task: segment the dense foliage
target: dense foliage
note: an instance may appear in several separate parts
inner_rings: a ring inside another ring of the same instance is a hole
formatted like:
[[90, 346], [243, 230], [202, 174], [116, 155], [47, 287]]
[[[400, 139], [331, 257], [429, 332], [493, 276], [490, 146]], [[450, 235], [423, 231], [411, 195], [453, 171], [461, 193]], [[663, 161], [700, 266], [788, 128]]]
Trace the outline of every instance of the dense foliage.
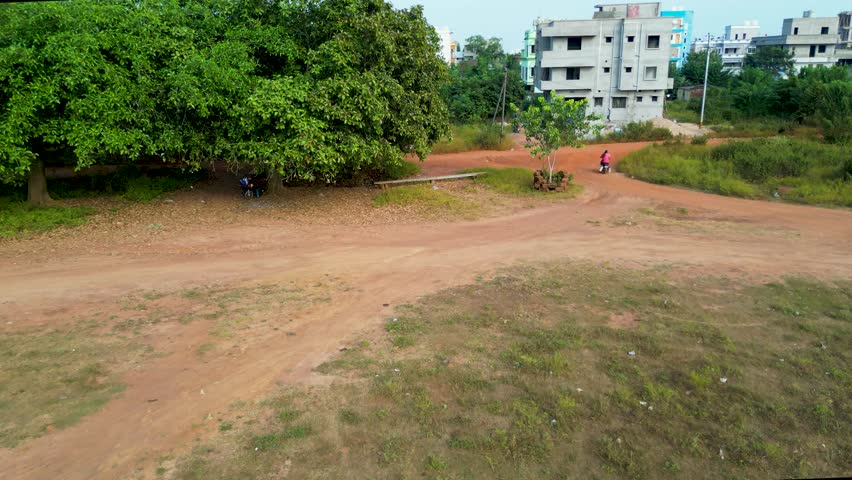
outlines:
[[449, 110], [451, 120], [458, 123], [469, 123], [492, 118], [499, 101], [504, 78], [507, 86], [506, 103], [522, 104], [527, 93], [520, 75], [520, 67], [517, 60], [503, 52], [499, 39], [485, 39], [479, 35], [466, 39], [465, 51], [476, 56], [453, 67], [450, 72], [451, 80], [442, 92]]
[[447, 132], [447, 111], [439, 93], [447, 77], [446, 68], [437, 54], [439, 38], [425, 20], [421, 7], [398, 11], [382, 0], [292, 0], [274, 3], [260, 0], [76, 0], [72, 2], [0, 5], [0, 182], [21, 183], [37, 160], [83, 167], [99, 162], [122, 163], [155, 159], [197, 168], [204, 162], [218, 159], [289, 179], [332, 182], [366, 171], [380, 171], [398, 166], [406, 154], [426, 155], [431, 144]]
[[[847, 143], [852, 136], [852, 78], [845, 67], [807, 67], [795, 72], [790, 68], [789, 53], [760, 50], [746, 57], [746, 67], [736, 75], [714, 75], [714, 69], [722, 67], [711, 62], [711, 79], [707, 94], [706, 122], [713, 124], [761, 119], [802, 123], [808, 121], [819, 126], [826, 141], [834, 143]], [[687, 83], [700, 84], [704, 79], [697, 80], [695, 75], [703, 75], [705, 56], [690, 55], [682, 73]], [[694, 115], [682, 111], [682, 107], [676, 103], [667, 107], [670, 116], [685, 121], [695, 121]], [[688, 110], [697, 113], [701, 107], [701, 98], [694, 98], [689, 101]], [[699, 69], [695, 62], [702, 63]]]

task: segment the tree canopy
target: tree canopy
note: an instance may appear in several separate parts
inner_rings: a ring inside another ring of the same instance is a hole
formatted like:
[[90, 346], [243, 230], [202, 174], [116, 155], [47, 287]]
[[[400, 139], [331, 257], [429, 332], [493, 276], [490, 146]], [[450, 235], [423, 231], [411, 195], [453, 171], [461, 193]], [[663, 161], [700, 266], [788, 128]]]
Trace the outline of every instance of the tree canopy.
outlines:
[[492, 118], [499, 99], [505, 75], [507, 87], [506, 102], [521, 104], [526, 97], [527, 92], [520, 74], [520, 66], [517, 60], [504, 52], [499, 39], [493, 38], [487, 40], [481, 36], [474, 36], [467, 39], [465, 50], [475, 53], [476, 59], [465, 61], [450, 70], [451, 82], [444, 88], [443, 95], [448, 107], [451, 119], [456, 122], [472, 122]]
[[204, 162], [220, 159], [288, 179], [333, 182], [364, 171], [379, 171], [397, 164], [410, 152], [424, 157], [431, 144], [447, 132], [447, 111], [440, 94], [448, 73], [438, 54], [439, 38], [418, 7], [398, 11], [382, 0], [293, 0], [281, 3], [252, 0], [76, 0], [72, 2], [0, 5], [0, 182], [21, 183], [43, 160], [82, 167], [98, 162], [132, 162], [150, 158], [197, 168]]
[[792, 71], [794, 65], [793, 54], [782, 47], [772, 46], [760, 47], [753, 53], [746, 55], [744, 62], [744, 67], [757, 69], [778, 76]]
[[[682, 74], [687, 85], [698, 85], [704, 83], [705, 71], [707, 63], [707, 51], [696, 52], [694, 51], [688, 54], [682, 69]], [[710, 52], [708, 84], [718, 86], [725, 85], [730, 78], [730, 74], [724, 70], [724, 64], [720, 55], [714, 50]]]

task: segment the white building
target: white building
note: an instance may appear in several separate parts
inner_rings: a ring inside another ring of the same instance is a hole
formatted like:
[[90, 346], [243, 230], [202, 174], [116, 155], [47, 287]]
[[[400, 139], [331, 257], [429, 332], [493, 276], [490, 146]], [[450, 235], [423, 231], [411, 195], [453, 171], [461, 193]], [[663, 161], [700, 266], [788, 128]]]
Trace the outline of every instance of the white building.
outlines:
[[588, 99], [591, 112], [602, 116], [611, 123], [620, 124], [662, 117], [666, 89], [673, 87], [672, 80], [668, 78], [669, 61], [674, 55], [670, 42], [672, 19], [660, 17], [660, 2], [649, 3], [598, 5], [592, 20], [574, 20], [540, 21], [537, 26], [536, 45], [535, 86], [539, 91], [572, 99]]
[[820, 65], [829, 66], [836, 64], [838, 60], [836, 53], [837, 46], [841, 43], [841, 37], [839, 33], [841, 17], [813, 17], [812, 11], [806, 11], [802, 18], [789, 18], [784, 20], [781, 35], [760, 37], [754, 39], [752, 43], [755, 48], [774, 47], [782, 47], [793, 54], [794, 66], [796, 70], [809, 66], [816, 66]]
[[435, 29], [440, 39], [440, 57], [448, 64], [452, 63], [453, 57], [453, 42], [451, 30], [447, 27], [441, 27]]
[[737, 72], [742, 69], [745, 56], [754, 51], [751, 41], [760, 36], [760, 27], [758, 21], [747, 21], [742, 25], [732, 25], [726, 26], [724, 35], [720, 37], [709, 37], [694, 39], [691, 50], [695, 52], [702, 52], [708, 49], [714, 50], [721, 56], [725, 70]]

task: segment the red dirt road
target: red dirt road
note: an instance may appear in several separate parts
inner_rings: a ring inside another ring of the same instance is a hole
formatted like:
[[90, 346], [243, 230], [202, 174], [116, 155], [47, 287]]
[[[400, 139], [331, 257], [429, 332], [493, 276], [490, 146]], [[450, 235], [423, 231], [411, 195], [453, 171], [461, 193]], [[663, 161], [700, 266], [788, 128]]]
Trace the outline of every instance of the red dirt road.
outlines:
[[[579, 199], [472, 222], [368, 226], [364, 227], [294, 226], [281, 219], [240, 226], [226, 225], [164, 237], [134, 252], [76, 254], [59, 246], [50, 262], [34, 264], [15, 261], [0, 247], [0, 320], [15, 319], [15, 327], [60, 324], [72, 316], [98, 309], [117, 308], [122, 296], [142, 290], [175, 290], [209, 284], [236, 285], [291, 282], [309, 283], [332, 277], [354, 288], [334, 292], [330, 302], [267, 320], [287, 322], [287, 330], [246, 339], [239, 354], [202, 361], [193, 352], [207, 337], [209, 325], [199, 323], [150, 336], [150, 343], [163, 355], [126, 374], [127, 390], [99, 412], [83, 419], [78, 425], [28, 442], [15, 449], [0, 450], [0, 478], [23, 479], [152, 478], [156, 457], [189, 449], [194, 437], [210, 433], [197, 425], [207, 414], [225, 411], [234, 401], [259, 399], [278, 382], [322, 382], [311, 370], [357, 335], [377, 328], [394, 306], [505, 266], [557, 256], [580, 261], [608, 261], [629, 265], [678, 265], [693, 274], [728, 274], [764, 277], [798, 272], [825, 278], [852, 277], [852, 212], [721, 197], [642, 183], [619, 175], [596, 174], [598, 153], [607, 147], [617, 160], [642, 144], [594, 145], [577, 152], [562, 152], [559, 168], [573, 172], [586, 191]], [[525, 151], [481, 152], [434, 156], [425, 161], [424, 174], [442, 174], [473, 166], [535, 166]], [[675, 207], [689, 210], [688, 220], [665, 224], [636, 212], [639, 208], [671, 209]]]

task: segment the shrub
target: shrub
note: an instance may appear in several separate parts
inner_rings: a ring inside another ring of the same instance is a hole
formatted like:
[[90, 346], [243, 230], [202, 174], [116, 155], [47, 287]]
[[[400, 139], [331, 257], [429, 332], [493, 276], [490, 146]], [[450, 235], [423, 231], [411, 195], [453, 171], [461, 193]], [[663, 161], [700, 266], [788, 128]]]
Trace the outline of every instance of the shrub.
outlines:
[[692, 138], [690, 143], [693, 145], [706, 145], [708, 140], [706, 136], [702, 135], [701, 136], [697, 136]]
[[668, 129], [654, 126], [653, 122], [648, 121], [642, 122], [632, 122], [627, 124], [619, 131], [615, 131], [599, 138], [599, 141], [626, 142], [649, 141], [658, 141], [671, 139], [673, 135]]
[[502, 151], [509, 150], [514, 147], [514, 143], [511, 137], [501, 133], [499, 126], [484, 124], [470, 124], [466, 125], [456, 125], [452, 127], [451, 138], [433, 145], [432, 153], [438, 154], [455, 153], [478, 150], [495, 150]]

